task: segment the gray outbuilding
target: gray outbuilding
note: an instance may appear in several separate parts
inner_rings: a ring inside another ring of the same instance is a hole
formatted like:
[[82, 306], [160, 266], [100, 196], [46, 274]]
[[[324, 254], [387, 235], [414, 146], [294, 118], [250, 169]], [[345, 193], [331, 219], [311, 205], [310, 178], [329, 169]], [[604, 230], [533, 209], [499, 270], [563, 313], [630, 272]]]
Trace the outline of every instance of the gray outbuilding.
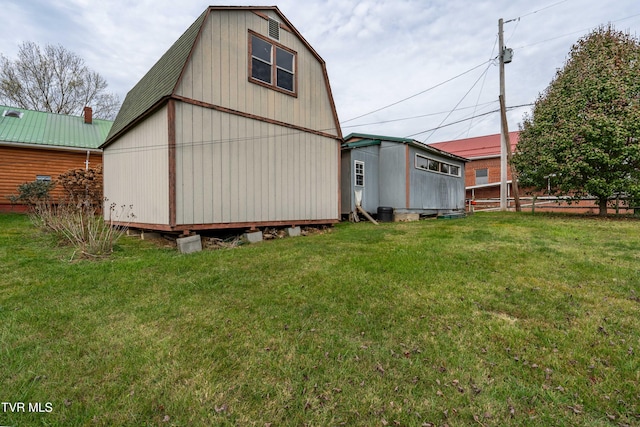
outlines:
[[392, 208], [395, 214], [417, 214], [426, 216], [444, 214], [455, 212], [465, 212], [465, 164], [468, 160], [462, 157], [448, 153], [412, 139], [357, 133], [352, 133], [346, 137], [341, 150], [341, 213], [346, 216], [356, 209], [356, 193], [361, 193], [361, 207], [369, 213], [377, 213], [379, 208]]

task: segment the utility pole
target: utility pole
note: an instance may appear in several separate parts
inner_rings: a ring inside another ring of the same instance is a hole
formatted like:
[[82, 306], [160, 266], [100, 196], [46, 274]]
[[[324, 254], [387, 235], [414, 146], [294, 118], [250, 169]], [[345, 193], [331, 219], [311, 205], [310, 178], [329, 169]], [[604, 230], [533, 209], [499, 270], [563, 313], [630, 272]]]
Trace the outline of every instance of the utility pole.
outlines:
[[[507, 155], [509, 147], [507, 147], [507, 142], [508, 136], [505, 132], [505, 128], [506, 114], [501, 114], [501, 145], [500, 168], [501, 172], [500, 197], [500, 211], [507, 211]], [[500, 94], [499, 99], [502, 99], [501, 106], [505, 104], [505, 85], [504, 64], [512, 61], [512, 50], [505, 48], [504, 44], [503, 29], [503, 20], [501, 17], [498, 22], [499, 32], [499, 64], [500, 86]]]

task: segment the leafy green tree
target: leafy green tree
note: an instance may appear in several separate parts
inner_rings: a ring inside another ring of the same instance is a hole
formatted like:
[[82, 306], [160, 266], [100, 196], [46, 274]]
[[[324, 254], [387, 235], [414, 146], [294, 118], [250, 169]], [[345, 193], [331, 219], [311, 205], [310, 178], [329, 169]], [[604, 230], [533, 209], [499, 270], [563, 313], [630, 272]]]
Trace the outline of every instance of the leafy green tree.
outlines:
[[43, 48], [32, 42], [26, 42], [20, 45], [16, 60], [11, 60], [0, 53], [0, 103], [21, 108], [55, 113], [80, 115], [86, 105], [92, 107], [96, 118], [111, 119], [117, 114], [120, 104], [118, 95], [106, 92], [107, 82], [100, 74], [89, 69], [82, 58], [76, 54], [67, 50], [62, 46], [47, 45]]
[[545, 190], [549, 185], [551, 195], [570, 197], [573, 201], [586, 196], [597, 197], [600, 215], [606, 215], [608, 203], [615, 197], [624, 196], [637, 206], [640, 201], [640, 44], [637, 38], [608, 26], [598, 28], [578, 41], [572, 48], [563, 69], [559, 70], [547, 89], [537, 98], [532, 115], [525, 115], [513, 163], [518, 171], [521, 186]]

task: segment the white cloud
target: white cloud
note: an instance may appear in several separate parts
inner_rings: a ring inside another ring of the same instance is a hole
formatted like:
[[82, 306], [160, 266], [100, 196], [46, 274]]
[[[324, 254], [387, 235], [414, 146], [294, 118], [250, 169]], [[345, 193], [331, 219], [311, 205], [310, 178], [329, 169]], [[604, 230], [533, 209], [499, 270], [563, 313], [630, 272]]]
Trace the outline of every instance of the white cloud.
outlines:
[[[558, 68], [562, 66], [572, 44], [594, 27], [612, 21], [617, 28], [638, 33], [640, 8], [636, 0], [622, 0], [611, 2], [571, 0], [536, 4], [523, 0], [483, 0], [472, 2], [464, 0], [308, 0], [283, 0], [277, 3], [279, 8], [326, 61], [339, 116], [343, 120], [369, 112], [441, 83], [480, 64], [487, 64], [453, 81], [393, 107], [345, 124], [344, 134], [354, 131], [404, 136], [438, 126], [455, 106], [472, 108], [450, 113], [447, 123], [468, 117], [476, 104], [496, 103], [477, 109], [476, 114], [496, 108], [498, 92], [498, 68], [489, 64], [490, 58], [497, 56], [496, 36], [498, 19], [519, 19], [505, 24], [505, 39], [515, 54], [513, 63], [506, 65], [507, 105], [530, 104], [548, 84]], [[144, 0], [135, 2], [82, 0], [29, 1], [5, 0], [3, 7], [3, 24], [0, 28], [0, 52], [10, 57], [14, 56], [21, 41], [61, 44], [85, 58], [90, 67], [99, 72], [109, 81], [111, 89], [124, 98], [125, 94], [204, 10], [211, 3], [198, 0]], [[432, 135], [429, 142], [453, 138], [499, 132], [498, 115], [494, 114], [444, 128]], [[352, 128], [346, 125], [377, 122], [430, 114], [423, 118]], [[516, 130], [524, 110], [520, 109], [509, 112], [510, 128]], [[243, 0], [232, 2], [237, 5], [273, 5], [273, 0]], [[472, 88], [487, 66], [487, 75]], [[215, 0], [213, 4], [229, 4]]]

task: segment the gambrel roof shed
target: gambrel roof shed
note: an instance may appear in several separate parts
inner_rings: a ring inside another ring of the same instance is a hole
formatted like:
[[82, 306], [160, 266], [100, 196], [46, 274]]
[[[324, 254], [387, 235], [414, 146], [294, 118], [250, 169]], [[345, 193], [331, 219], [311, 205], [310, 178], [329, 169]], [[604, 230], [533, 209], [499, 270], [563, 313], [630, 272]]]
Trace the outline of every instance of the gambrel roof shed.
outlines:
[[129, 92], [104, 145], [105, 196], [113, 203], [131, 205], [141, 228], [175, 231], [323, 223], [336, 222], [339, 218], [339, 151], [342, 136], [324, 61], [288, 20], [277, 7], [209, 6]]
[[103, 147], [109, 145], [117, 135], [121, 133], [159, 104], [176, 94], [176, 90], [196, 43], [201, 35], [205, 23], [209, 14], [219, 11], [248, 11], [268, 19], [265, 11], [273, 11], [280, 21], [280, 26], [296, 35], [322, 65], [326, 86], [330, 99], [336, 130], [341, 137], [341, 131], [324, 61], [281, 12], [277, 6], [263, 6], [259, 7], [245, 6], [209, 6], [156, 63], [138, 83], [128, 93]]

